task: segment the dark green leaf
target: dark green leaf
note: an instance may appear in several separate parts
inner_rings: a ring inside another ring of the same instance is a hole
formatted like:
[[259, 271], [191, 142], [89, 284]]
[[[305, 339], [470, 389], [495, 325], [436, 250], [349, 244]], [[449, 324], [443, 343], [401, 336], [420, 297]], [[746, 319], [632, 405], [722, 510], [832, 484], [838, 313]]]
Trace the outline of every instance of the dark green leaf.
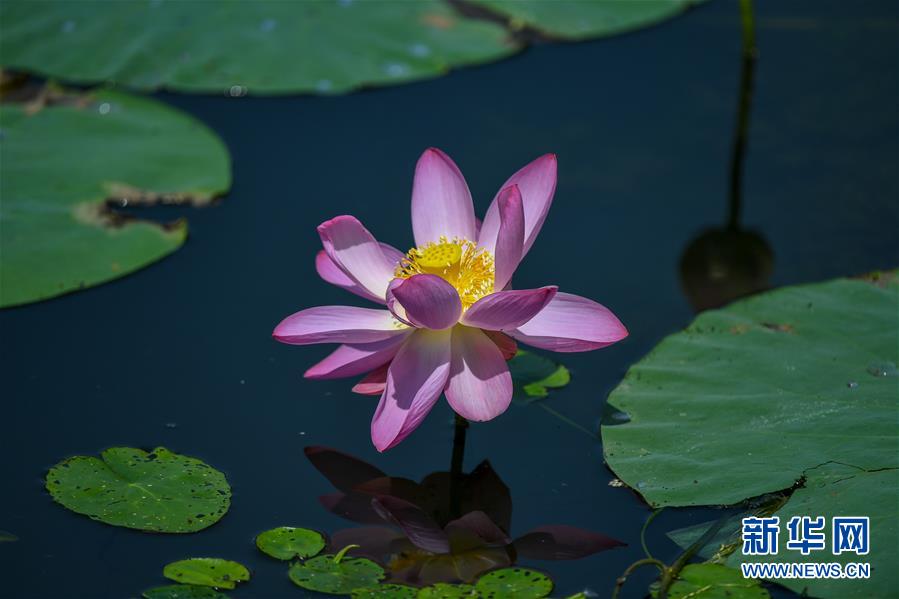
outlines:
[[161, 447], [149, 452], [134, 448], [116, 447], [103, 452], [100, 459], [88, 456], [75, 456], [60, 462], [47, 473], [46, 487], [55, 500], [69, 509], [108, 524], [149, 531], [178, 533], [193, 532], [206, 528], [219, 520], [229, 508], [231, 491], [224, 475], [196, 458], [179, 455]]
[[546, 575], [540, 572], [524, 568], [512, 567], [492, 571], [480, 577], [474, 586], [481, 595], [495, 599], [540, 599], [549, 595], [553, 588], [553, 583]]
[[295, 557], [306, 558], [316, 555], [325, 547], [325, 539], [321, 534], [313, 530], [303, 528], [285, 527], [279, 527], [259, 534], [256, 538], [256, 545], [264, 553], [280, 560], [289, 560]]
[[102, 0], [39, 2], [9, 0], [0, 4], [0, 19], [5, 25], [0, 47], [5, 67], [31, 71], [62, 80], [83, 83], [111, 81], [144, 91], [162, 88], [180, 91], [228, 94], [340, 93], [362, 86], [394, 84], [438, 76], [453, 68], [497, 59], [519, 50], [502, 27], [483, 20], [466, 19], [443, 0], [417, 0], [413, 2], [338, 0], [323, 2], [290, 2], [271, 0], [205, 2], [110, 2]]
[[397, 584], [383, 584], [377, 586], [366, 588], [361, 588], [353, 590], [351, 594], [352, 599], [415, 599], [418, 595], [418, 589], [410, 586]]
[[177, 584], [165, 586], [157, 587], [144, 591], [142, 595], [143, 599], [227, 599], [228, 596], [213, 589], [208, 587], [188, 584]]
[[[0, 219], [0, 307], [25, 304], [109, 281], [151, 264], [178, 249], [186, 238], [187, 226], [182, 219], [164, 227], [152, 222], [124, 218], [106, 202], [134, 205], [162, 202], [206, 204], [230, 187], [229, 154], [220, 140], [200, 122], [159, 102], [112, 91], [96, 91], [89, 94], [66, 95], [32, 115], [24, 105], [0, 104], [3, 159], [0, 163], [0, 195], [4, 199]], [[107, 3], [108, 8], [135, 3]]]
[[480, 596], [474, 586], [465, 584], [436, 583], [434, 585], [420, 589], [418, 595], [418, 599], [454, 599], [477, 598]]
[[165, 577], [180, 583], [218, 588], [233, 589], [238, 582], [244, 582], [249, 580], [250, 574], [246, 567], [239, 563], [218, 558], [192, 558], [167, 564], [162, 572]]
[[290, 567], [289, 574], [290, 579], [297, 585], [306, 589], [331, 594], [348, 594], [356, 589], [372, 587], [378, 584], [385, 576], [384, 570], [376, 563], [364, 558], [350, 558], [346, 557], [337, 561], [334, 555], [321, 555], [302, 562], [297, 562]]
[[[892, 367], [899, 361], [899, 287], [892, 272], [863, 280], [841, 279], [819, 284], [790, 287], [749, 298], [724, 309], [702, 313], [686, 331], [669, 337], [632, 369], [608, 400], [615, 408], [629, 414], [630, 422], [602, 428], [606, 460], [618, 476], [656, 506], [737, 504], [745, 499], [800, 486], [776, 512], [783, 529], [792, 515], [826, 516], [865, 515], [871, 518], [872, 544], [881, 548], [866, 558], [876, 574], [863, 584], [848, 580], [778, 580], [782, 585], [820, 597], [864, 597], [885, 595], [899, 584], [895, 562], [897, 558], [895, 506], [899, 503], [899, 435], [896, 425], [897, 378]], [[820, 555], [791, 552], [789, 561], [822, 560]], [[855, 555], [828, 555], [826, 562], [859, 561]], [[743, 556], [733, 553], [728, 563], [735, 566]]]
[[[704, 563], [706, 564], [689, 564], [682, 569], [677, 580], [670, 586], [668, 594], [669, 599], [767, 599], [771, 596], [756, 580], [743, 578], [741, 571], [718, 564]], [[652, 598], [657, 597], [657, 591], [653, 591]]]

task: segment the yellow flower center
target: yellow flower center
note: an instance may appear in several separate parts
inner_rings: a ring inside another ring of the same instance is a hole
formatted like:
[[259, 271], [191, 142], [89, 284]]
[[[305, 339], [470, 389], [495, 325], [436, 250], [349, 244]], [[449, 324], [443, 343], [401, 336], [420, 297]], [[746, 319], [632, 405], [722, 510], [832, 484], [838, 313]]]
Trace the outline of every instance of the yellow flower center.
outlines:
[[481, 248], [477, 248], [476, 244], [465, 239], [448, 239], [442, 235], [436, 243], [432, 242], [410, 250], [397, 266], [394, 277], [405, 279], [417, 274], [431, 274], [440, 276], [454, 287], [459, 294], [463, 308], [466, 309], [479, 299], [493, 292], [495, 275], [494, 259], [490, 252]]

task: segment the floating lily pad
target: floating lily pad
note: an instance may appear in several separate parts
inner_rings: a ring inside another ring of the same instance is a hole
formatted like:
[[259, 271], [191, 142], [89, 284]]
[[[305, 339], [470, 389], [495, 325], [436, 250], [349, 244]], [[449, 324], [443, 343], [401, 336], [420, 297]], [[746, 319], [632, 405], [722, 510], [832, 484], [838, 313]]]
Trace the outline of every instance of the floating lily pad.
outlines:
[[352, 599], [415, 599], [418, 595], [418, 589], [410, 586], [397, 584], [384, 584], [373, 587], [356, 589], [352, 591], [351, 595]]
[[[707, 564], [689, 564], [682, 569], [677, 580], [670, 586], [668, 594], [669, 599], [769, 599], [770, 595], [766, 589], [762, 588], [757, 580], [743, 578], [741, 571], [718, 564], [705, 563]], [[650, 595], [654, 598], [658, 596], [657, 589]]]
[[520, 350], [508, 363], [511, 372], [517, 400], [526, 402], [546, 397], [549, 390], [566, 386], [570, 381], [570, 373], [566, 367], [544, 357], [527, 351]]
[[524, 568], [513, 567], [495, 570], [480, 577], [475, 585], [476, 590], [484, 597], [494, 599], [514, 598], [519, 599], [540, 599], [549, 595], [553, 588], [553, 583], [550, 578], [540, 572]]
[[150, 452], [135, 448], [117, 447], [102, 452], [101, 459], [89, 456], [76, 456], [64, 460], [49, 470], [46, 480], [46, 487], [56, 501], [71, 510], [108, 524], [155, 532], [186, 533], [201, 530], [218, 521], [229, 509], [231, 492], [224, 475], [198, 459], [173, 453], [161, 446]]
[[455, 599], [478, 598], [480, 595], [473, 585], [463, 584], [435, 583], [434, 585], [420, 589], [418, 595], [418, 599]]
[[464, 18], [443, 0], [417, 0], [413, 2], [375, 2], [364, 0], [334, 0], [315, 2], [289, 2], [270, 0], [215, 2], [108, 2], [100, 0], [42, 2], [37, 5], [27, 0], [9, 0], [0, 4], [0, 19], [5, 24], [0, 49], [6, 68], [20, 69], [71, 82], [86, 83], [111, 81], [141, 90], [165, 88], [184, 92], [274, 94], [307, 92], [337, 93], [368, 85], [387, 85], [443, 75], [452, 67], [482, 63], [508, 55], [520, 49], [501, 26], [485, 21]]
[[[899, 363], [899, 287], [892, 272], [864, 279], [843, 279], [782, 289], [744, 300], [724, 309], [703, 313], [683, 332], [669, 337], [631, 370], [608, 400], [615, 408], [629, 414], [629, 423], [602, 427], [606, 461], [619, 477], [656, 506], [737, 504], [745, 499], [800, 486], [778, 511], [783, 526], [790, 515], [866, 515], [872, 518], [872, 542], [881, 548], [866, 558], [875, 574], [862, 585], [846, 580], [780, 580], [779, 584], [820, 597], [861, 597], [883, 595], [899, 585], [895, 562], [897, 558], [895, 508], [899, 501], [899, 431], [896, 426], [896, 399], [899, 380], [885, 364]], [[853, 554], [829, 555], [827, 561], [852, 561]], [[791, 552], [789, 561], [802, 561], [801, 553]], [[732, 555], [730, 564], [738, 563], [740, 556]]]
[[202, 586], [190, 584], [177, 584], [157, 587], [144, 591], [142, 595], [143, 599], [228, 599], [227, 595], [206, 586]]
[[636, 488], [653, 506], [727, 504], [793, 486], [807, 471], [831, 460], [869, 470], [899, 467], [899, 431], [895, 425], [897, 377], [874, 375], [867, 371], [871, 363], [899, 362], [899, 285], [886, 275], [879, 284], [861, 280], [841, 279], [820, 284], [784, 288], [738, 302], [727, 308], [703, 313], [683, 332], [670, 336], [630, 370], [608, 399], [610, 404], [629, 415], [630, 422], [602, 428], [606, 460], [621, 480]]
[[303, 562], [297, 562], [290, 567], [289, 578], [297, 585], [306, 589], [331, 594], [349, 594], [356, 589], [374, 587], [385, 577], [384, 569], [373, 561], [363, 558], [340, 558], [336, 556], [327, 554], [312, 558]]
[[185, 584], [228, 589], [234, 589], [237, 582], [244, 582], [249, 580], [250, 574], [246, 567], [239, 563], [218, 558], [192, 558], [167, 564], [164, 568], [163, 575], [167, 578]]
[[[899, 577], [895, 565], [899, 560], [899, 545], [895, 542], [899, 535], [899, 520], [896, 516], [896, 508], [899, 503], [899, 470], [894, 468], [876, 471], [867, 471], [832, 462], [808, 471], [802, 488], [796, 490], [785, 505], [773, 515], [780, 517], [781, 535], [781, 550], [777, 556], [743, 556], [738, 546], [726, 563], [736, 568], [742, 562], [822, 562], [842, 564], [864, 562], [871, 564], [871, 578], [866, 580], [836, 579], [815, 579], [803, 580], [779, 579], [774, 582], [798, 592], [815, 597], [839, 599], [882, 597], [891, 596], [899, 586]], [[861, 556], [851, 553], [832, 554], [830, 545], [832, 541], [831, 524], [834, 516], [870, 516], [870, 555]], [[785, 551], [783, 544], [786, 538], [786, 523], [794, 516], [823, 516], [827, 525], [825, 532], [827, 547], [821, 551], [812, 551], [807, 557], [796, 551]]]
[[575, 40], [609, 36], [624, 33], [656, 24], [680, 14], [693, 5], [703, 0], [644, 0], [634, 1], [610, 0], [471, 0], [473, 4], [481, 6], [508, 18], [513, 28], [528, 26], [552, 37]]
[[301, 558], [311, 557], [323, 550], [326, 544], [324, 537], [316, 531], [303, 528], [285, 527], [278, 527], [259, 534], [256, 538], [256, 546], [264, 553], [279, 560], [289, 560], [296, 557]]
[[[41, 300], [115, 279], [155, 262], [179, 248], [187, 236], [187, 226], [183, 219], [165, 226], [122, 216], [112, 206], [164, 203], [206, 204], [230, 187], [229, 154], [220, 140], [200, 122], [158, 101], [107, 90], [67, 95], [33, 113], [31, 106], [0, 104], [0, 146], [4, 158], [0, 164], [0, 195], [4, 200], [0, 218], [0, 308]], [[136, 3], [105, 3], [110, 10]], [[4, 41], [11, 28], [4, 20]], [[35, 15], [43, 10], [36, 5]]]

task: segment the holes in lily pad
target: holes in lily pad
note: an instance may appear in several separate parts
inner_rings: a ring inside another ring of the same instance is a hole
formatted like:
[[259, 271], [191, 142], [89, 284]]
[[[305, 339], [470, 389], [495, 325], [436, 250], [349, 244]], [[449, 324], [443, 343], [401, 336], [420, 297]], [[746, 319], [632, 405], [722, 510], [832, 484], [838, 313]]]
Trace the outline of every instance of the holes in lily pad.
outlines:
[[325, 540], [322, 534], [310, 529], [289, 527], [284, 526], [262, 532], [256, 538], [256, 545], [259, 550], [272, 557], [282, 560], [289, 560], [295, 558], [307, 558], [318, 554], [325, 546]]
[[335, 555], [321, 555], [302, 562], [294, 563], [290, 568], [288, 574], [291, 581], [298, 586], [306, 589], [329, 594], [351, 594], [354, 590], [376, 587], [385, 577], [385, 573], [382, 567], [373, 561], [363, 558], [345, 558], [346, 551], [356, 546], [350, 545]]
[[354, 589], [351, 593], [351, 599], [414, 599], [419, 597], [418, 589], [410, 586], [397, 584], [384, 584], [375, 587]]
[[549, 595], [553, 588], [553, 582], [549, 577], [539, 571], [523, 568], [504, 568], [487, 573], [480, 577], [474, 587], [484, 599], [502, 599], [514, 597], [518, 599], [541, 599]]
[[231, 491], [224, 474], [195, 458], [176, 454], [161, 446], [150, 453], [136, 448], [117, 447], [105, 450], [99, 459], [92, 456], [77, 456], [66, 459], [49, 470], [46, 479], [46, 487], [54, 500], [71, 510], [108, 524], [155, 532], [182, 533], [199, 531], [217, 522], [229, 508]]
[[465, 584], [436, 583], [436, 584], [420, 589], [418, 595], [418, 599], [455, 599], [478, 598], [481, 596], [473, 585]]
[[210, 587], [187, 584], [176, 584], [157, 587], [146, 590], [142, 594], [143, 599], [227, 599], [227, 595], [221, 593]]
[[246, 567], [239, 563], [218, 558], [191, 558], [184, 560], [176, 561], [165, 566], [163, 572], [165, 577], [180, 583], [227, 589], [234, 589], [238, 582], [244, 582], [249, 580], [250, 574]]

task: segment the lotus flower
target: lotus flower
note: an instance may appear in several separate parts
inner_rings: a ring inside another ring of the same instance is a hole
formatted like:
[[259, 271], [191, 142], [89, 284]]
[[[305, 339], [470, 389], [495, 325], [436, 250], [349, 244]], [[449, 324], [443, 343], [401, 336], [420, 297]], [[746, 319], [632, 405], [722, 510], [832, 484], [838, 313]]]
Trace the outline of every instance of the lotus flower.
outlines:
[[352, 390], [365, 394], [381, 394], [371, 425], [372, 442], [380, 452], [395, 446], [415, 430], [443, 393], [454, 411], [470, 421], [487, 421], [503, 413], [510, 404], [514, 386], [506, 362], [515, 352], [516, 340], [538, 348], [561, 352], [588, 351], [605, 347], [627, 336], [626, 329], [610, 310], [592, 300], [559, 291], [556, 286], [519, 290], [511, 288], [512, 275], [533, 244], [551, 205], [556, 185], [556, 156], [545, 154], [511, 176], [494, 199], [479, 227], [469, 189], [459, 169], [447, 155], [434, 148], [426, 150], [417, 163], [412, 192], [412, 225], [416, 246], [405, 253], [378, 241], [356, 218], [347, 215], [334, 217], [317, 228], [325, 249], [316, 256], [316, 270], [324, 280], [387, 307], [379, 309], [344, 306], [309, 307], [282, 320], [272, 335], [283, 343], [298, 345], [325, 343], [342, 344], [332, 353], [305, 373], [306, 378], [329, 379], [367, 374]]

